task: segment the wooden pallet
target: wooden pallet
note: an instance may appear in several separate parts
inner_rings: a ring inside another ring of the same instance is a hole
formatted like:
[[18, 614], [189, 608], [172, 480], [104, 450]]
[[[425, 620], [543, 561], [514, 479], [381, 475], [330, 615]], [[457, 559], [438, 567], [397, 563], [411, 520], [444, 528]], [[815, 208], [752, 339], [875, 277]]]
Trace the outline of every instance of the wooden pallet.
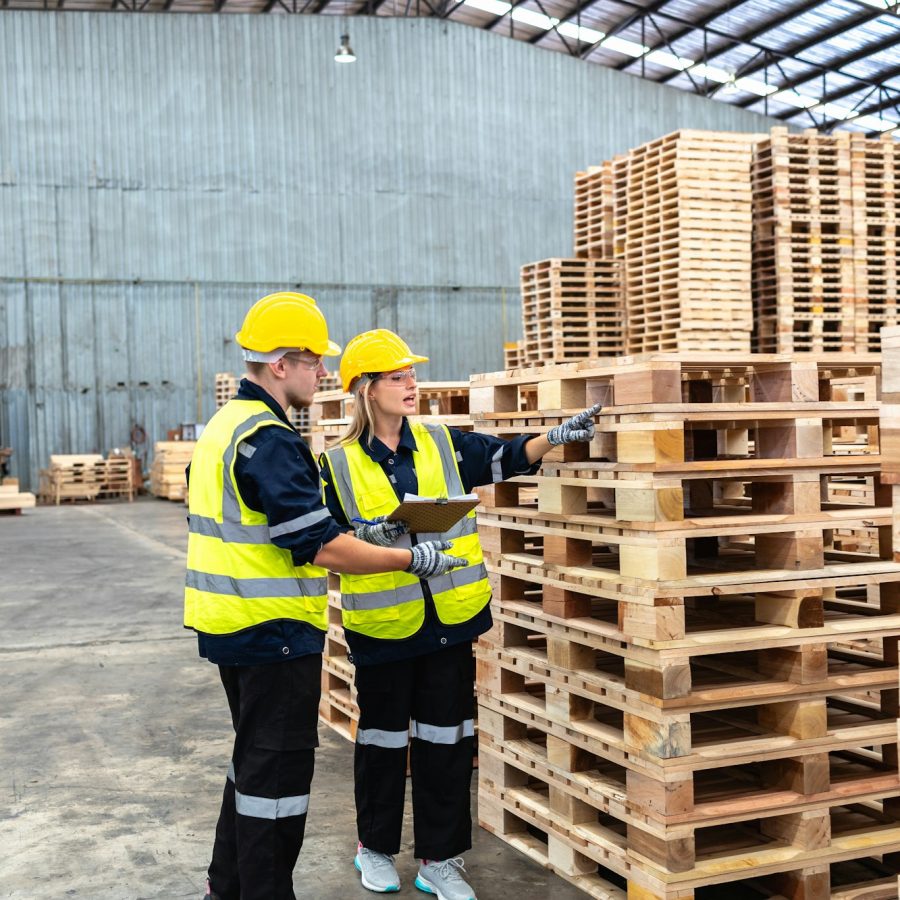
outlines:
[[538, 474], [493, 487], [478, 517], [494, 594], [495, 629], [478, 646], [484, 824], [513, 844], [537, 828], [547, 840], [546, 864], [596, 894], [649, 898], [700, 897], [747, 878], [797, 881], [804, 897], [828, 898], [837, 863], [900, 851], [900, 774], [897, 751], [900, 620], [900, 565], [893, 560], [891, 490], [881, 479], [877, 356], [815, 357], [661, 354], [473, 377], [469, 401], [477, 430], [503, 435], [541, 431], [594, 401], [605, 403], [595, 442], [553, 450]]
[[43, 502], [59, 504], [64, 501], [93, 500], [117, 497], [124, 497], [131, 501], [136, 491], [132, 458], [116, 457], [105, 458], [98, 454], [53, 454], [50, 458], [50, 466], [40, 471], [39, 497]]
[[619, 261], [582, 259], [549, 259], [525, 265], [521, 268], [524, 362], [559, 363], [591, 357], [614, 356], [624, 351], [624, 311], [621, 268]]
[[761, 136], [750, 134], [680, 131], [631, 150], [628, 160], [624, 236], [624, 272], [629, 352], [664, 350], [731, 351], [749, 351], [752, 311], [750, 300], [751, 260], [751, 202], [750, 171], [752, 147]]
[[4, 477], [0, 483], [0, 511], [7, 513], [21, 514], [22, 510], [35, 507], [36, 502], [36, 496], [29, 492], [20, 492], [18, 479], [10, 477]]
[[196, 441], [157, 441], [154, 445], [154, 456], [150, 471], [150, 493], [160, 498], [175, 501], [187, 501], [187, 486], [185, 470], [191, 460]]

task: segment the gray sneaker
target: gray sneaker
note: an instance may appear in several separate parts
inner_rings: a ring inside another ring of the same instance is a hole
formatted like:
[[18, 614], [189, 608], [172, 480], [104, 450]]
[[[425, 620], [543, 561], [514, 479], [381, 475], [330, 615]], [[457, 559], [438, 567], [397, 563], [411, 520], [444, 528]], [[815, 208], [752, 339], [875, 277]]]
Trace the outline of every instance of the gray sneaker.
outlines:
[[420, 890], [437, 896], [438, 900], [476, 900], [474, 891], [463, 877], [465, 873], [463, 857], [459, 857], [440, 861], [422, 861], [414, 885]]
[[369, 890], [381, 893], [398, 892], [400, 888], [400, 880], [391, 855], [380, 853], [366, 848], [359, 844], [354, 863], [356, 868], [361, 874], [362, 885]]

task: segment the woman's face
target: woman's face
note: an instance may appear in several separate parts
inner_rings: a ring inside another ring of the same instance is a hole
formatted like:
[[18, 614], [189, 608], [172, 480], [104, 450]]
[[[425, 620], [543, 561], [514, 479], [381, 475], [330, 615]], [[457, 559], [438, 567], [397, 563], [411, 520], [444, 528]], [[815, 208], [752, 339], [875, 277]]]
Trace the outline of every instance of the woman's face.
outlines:
[[375, 409], [385, 415], [411, 416], [417, 412], [417, 386], [415, 368], [410, 367], [382, 374], [369, 386], [369, 396]]

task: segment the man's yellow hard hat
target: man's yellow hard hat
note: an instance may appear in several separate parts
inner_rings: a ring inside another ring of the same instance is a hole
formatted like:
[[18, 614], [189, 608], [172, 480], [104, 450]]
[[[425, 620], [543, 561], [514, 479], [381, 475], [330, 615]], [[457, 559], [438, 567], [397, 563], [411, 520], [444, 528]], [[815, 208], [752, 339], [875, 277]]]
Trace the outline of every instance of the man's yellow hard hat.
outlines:
[[268, 354], [281, 348], [304, 349], [321, 356], [338, 356], [342, 347], [329, 340], [326, 319], [313, 298], [303, 294], [291, 292], [277, 292], [259, 299], [247, 313], [240, 331], [235, 336], [236, 342], [246, 350], [261, 354]]
[[340, 363], [340, 373], [343, 389], [348, 392], [354, 379], [364, 374], [388, 372], [403, 368], [419, 362], [427, 362], [429, 357], [413, 354], [406, 342], [396, 334], [386, 329], [375, 329], [356, 336], [348, 342]]

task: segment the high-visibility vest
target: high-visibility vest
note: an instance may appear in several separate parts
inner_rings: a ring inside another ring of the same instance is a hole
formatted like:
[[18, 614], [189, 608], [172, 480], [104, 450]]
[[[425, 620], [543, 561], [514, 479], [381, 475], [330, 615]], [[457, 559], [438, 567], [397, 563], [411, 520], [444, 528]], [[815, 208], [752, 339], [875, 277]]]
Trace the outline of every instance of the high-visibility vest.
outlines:
[[[304, 621], [321, 630], [327, 630], [327, 569], [311, 564], [295, 567], [290, 551], [271, 543], [279, 528], [270, 528], [265, 514], [247, 508], [240, 495], [235, 478], [235, 462], [241, 442], [265, 427], [290, 427], [275, 415], [263, 401], [232, 399], [213, 416], [198, 440], [191, 462], [189, 494], [189, 531], [184, 626], [209, 634], [231, 634], [275, 619]], [[328, 510], [321, 508], [289, 524], [291, 532], [329, 516]]]
[[[424, 623], [425, 605], [422, 583], [419, 577], [402, 571], [368, 575], [340, 575], [343, 625], [347, 628], [374, 638], [401, 639], [415, 634]], [[418, 541], [449, 540], [453, 547], [447, 553], [466, 559], [470, 565], [427, 580], [438, 617], [443, 624], [452, 625], [468, 621], [488, 604], [491, 594], [473, 509], [446, 534], [417, 534]], [[396, 493], [381, 466], [370, 458], [357, 442], [326, 451], [325, 456], [334, 489], [348, 521], [357, 518], [370, 520], [390, 513], [398, 504]], [[456, 455], [446, 426], [418, 424], [410, 425], [417, 445], [413, 455], [420, 495], [439, 498], [464, 494]], [[406, 534], [393, 545], [406, 548], [412, 545]]]

